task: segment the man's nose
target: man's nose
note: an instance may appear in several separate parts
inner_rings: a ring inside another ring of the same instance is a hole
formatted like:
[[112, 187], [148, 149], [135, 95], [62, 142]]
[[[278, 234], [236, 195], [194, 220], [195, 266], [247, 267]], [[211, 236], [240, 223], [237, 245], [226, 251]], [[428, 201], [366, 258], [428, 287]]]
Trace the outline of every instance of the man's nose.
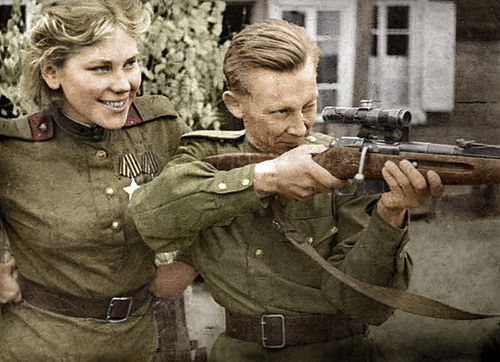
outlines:
[[305, 136], [307, 132], [307, 128], [305, 122], [305, 118], [302, 112], [297, 112], [297, 113], [293, 115], [293, 119], [291, 124], [289, 125], [287, 129], [287, 133], [288, 133], [295, 136], [301, 137]]

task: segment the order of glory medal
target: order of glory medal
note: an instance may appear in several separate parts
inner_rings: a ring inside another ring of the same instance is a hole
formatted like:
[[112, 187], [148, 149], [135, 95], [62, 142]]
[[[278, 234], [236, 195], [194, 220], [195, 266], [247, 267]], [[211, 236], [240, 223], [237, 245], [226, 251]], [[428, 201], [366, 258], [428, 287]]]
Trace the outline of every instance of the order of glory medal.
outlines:
[[127, 177], [131, 179], [130, 185], [123, 188], [123, 189], [129, 196], [129, 201], [134, 191], [139, 187], [136, 181], [137, 176], [139, 176], [142, 172], [142, 168], [134, 155], [130, 153], [127, 153], [120, 156], [119, 169], [120, 175]]

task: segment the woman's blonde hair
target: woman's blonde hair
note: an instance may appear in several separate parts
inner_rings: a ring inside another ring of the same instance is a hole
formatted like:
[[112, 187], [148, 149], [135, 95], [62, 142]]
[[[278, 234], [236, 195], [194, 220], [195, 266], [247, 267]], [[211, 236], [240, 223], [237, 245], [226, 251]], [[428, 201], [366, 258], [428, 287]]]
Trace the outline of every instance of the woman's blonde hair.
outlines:
[[46, 85], [41, 73], [41, 65], [43, 61], [47, 61], [57, 67], [61, 67], [69, 57], [80, 52], [82, 48], [95, 45], [109, 35], [119, 26], [134, 38], [148, 27], [150, 22], [149, 13], [145, 11], [139, 0], [61, 0], [59, 1], [46, 1], [42, 11], [41, 18], [33, 28], [31, 33], [25, 58], [23, 64], [20, 86], [23, 97], [26, 101], [31, 102], [42, 109], [58, 103], [62, 98], [62, 89], [52, 90]]
[[245, 94], [248, 93], [248, 86], [245, 81], [245, 74], [254, 69], [266, 69], [281, 72], [295, 71], [302, 68], [310, 56], [316, 66], [319, 58], [319, 48], [317, 44], [304, 28], [282, 20], [273, 19], [255, 23], [246, 27], [234, 36], [225, 55], [223, 68], [226, 84], [229, 90]]

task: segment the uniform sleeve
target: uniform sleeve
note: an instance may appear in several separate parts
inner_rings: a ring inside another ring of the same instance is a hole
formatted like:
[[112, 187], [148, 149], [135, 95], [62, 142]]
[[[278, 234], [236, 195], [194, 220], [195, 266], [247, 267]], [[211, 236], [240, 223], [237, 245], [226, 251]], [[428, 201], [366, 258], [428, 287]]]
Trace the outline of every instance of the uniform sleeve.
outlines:
[[[402, 229], [394, 228], [383, 220], [378, 214], [375, 207], [377, 199], [375, 197], [347, 198], [343, 197], [336, 200], [334, 204], [338, 225], [337, 243], [332, 250], [332, 255], [328, 260], [335, 266], [345, 273], [368, 283], [403, 290], [407, 289], [411, 275], [412, 263], [404, 248], [408, 240], [408, 215], [406, 222], [406, 227]], [[362, 295], [325, 273], [322, 283], [322, 293], [345, 314], [369, 323], [377, 325], [383, 323], [393, 313], [392, 309]]]
[[181, 146], [178, 153], [167, 165], [158, 177], [134, 192], [129, 207], [129, 212], [144, 240], [152, 249], [158, 252], [170, 251], [184, 248], [196, 241], [199, 232], [211, 226], [224, 225], [228, 223], [237, 216], [250, 213], [257, 208], [263, 207], [253, 188], [253, 179], [254, 165], [249, 165], [227, 171], [219, 171], [209, 164], [201, 161], [206, 155], [215, 154], [216, 150], [205, 149], [201, 146], [197, 147]]

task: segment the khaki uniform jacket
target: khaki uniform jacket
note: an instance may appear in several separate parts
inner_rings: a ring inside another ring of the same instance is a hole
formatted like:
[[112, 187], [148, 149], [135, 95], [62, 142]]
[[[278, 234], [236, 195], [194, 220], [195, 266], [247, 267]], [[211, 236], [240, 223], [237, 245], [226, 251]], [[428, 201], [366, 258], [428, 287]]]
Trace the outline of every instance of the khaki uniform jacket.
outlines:
[[[230, 311], [254, 315], [265, 313], [298, 314], [335, 314], [341, 312], [355, 319], [372, 324], [380, 324], [391, 315], [392, 310], [364, 297], [333, 279], [308, 257], [291, 245], [272, 223], [272, 214], [267, 202], [257, 197], [252, 185], [254, 164], [226, 171], [218, 171], [208, 164], [201, 161], [205, 156], [234, 152], [259, 152], [247, 140], [243, 132], [192, 132], [183, 137], [183, 146], [158, 177], [134, 193], [129, 209], [143, 238], [157, 251], [168, 251], [185, 248], [183, 260], [191, 263], [202, 275], [210, 292], [216, 301]], [[333, 193], [325, 193], [306, 201], [282, 200], [289, 218], [324, 258], [347, 273], [369, 283], [401, 289], [407, 289], [410, 275], [411, 261], [403, 248], [409, 237], [406, 229], [395, 229], [380, 218], [375, 210], [376, 197], [337, 196]], [[312, 361], [327, 360], [333, 351], [339, 352], [339, 343], [334, 347], [289, 347], [279, 351], [269, 351], [255, 344], [233, 340], [224, 336], [215, 343], [212, 356], [213, 360], [250, 360], [254, 358], [276, 360]], [[307, 138], [309, 143], [328, 144], [332, 138], [319, 134], [313, 134]], [[359, 357], [351, 347], [343, 346], [344, 356]], [[299, 351], [316, 352], [303, 355]]]
[[[134, 155], [140, 168], [146, 171], [155, 163], [159, 170], [177, 149], [180, 135], [189, 129], [178, 117], [172, 106], [164, 96], [137, 97], [124, 128], [117, 130], [86, 127], [70, 120], [57, 110], [11, 120], [0, 119], [0, 211], [20, 273], [40, 284], [67, 294], [97, 299], [126, 295], [151, 281], [154, 274], [154, 252], [142, 239], [126, 211], [130, 197], [124, 189], [132, 183], [120, 162], [121, 155], [127, 154]], [[76, 318], [65, 317], [37, 309], [25, 302], [20, 305], [11, 304], [5, 307], [0, 318], [0, 360], [78, 360], [149, 360], [154, 353], [156, 346], [154, 320], [148, 303], [126, 322], [114, 325]], [[145, 153], [151, 156], [148, 162], [144, 160]], [[141, 175], [143, 180], [151, 176]]]

